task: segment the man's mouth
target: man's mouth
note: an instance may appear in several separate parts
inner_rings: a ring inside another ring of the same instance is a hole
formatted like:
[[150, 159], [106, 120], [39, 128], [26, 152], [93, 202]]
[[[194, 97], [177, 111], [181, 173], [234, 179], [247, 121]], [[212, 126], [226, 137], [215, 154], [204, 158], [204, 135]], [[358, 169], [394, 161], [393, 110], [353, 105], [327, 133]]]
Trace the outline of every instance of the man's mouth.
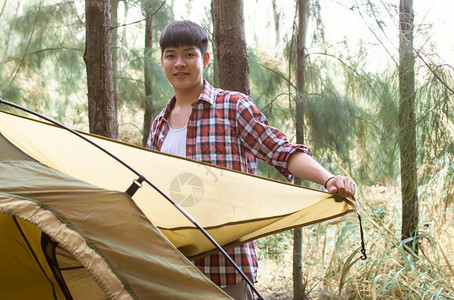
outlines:
[[189, 73], [185, 72], [177, 72], [179, 73], [174, 73], [174, 76], [178, 77], [185, 76], [189, 75]]

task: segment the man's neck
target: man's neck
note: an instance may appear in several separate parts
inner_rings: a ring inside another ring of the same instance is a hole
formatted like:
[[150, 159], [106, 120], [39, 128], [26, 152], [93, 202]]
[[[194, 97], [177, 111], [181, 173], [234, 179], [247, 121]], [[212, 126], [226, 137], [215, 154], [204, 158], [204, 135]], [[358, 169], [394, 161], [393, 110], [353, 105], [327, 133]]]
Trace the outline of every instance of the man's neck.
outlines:
[[202, 84], [198, 86], [191, 89], [183, 89], [185, 90], [178, 89], [174, 89], [175, 96], [177, 104], [181, 106], [192, 105], [192, 102], [193, 103], [198, 100], [203, 89], [203, 82]]

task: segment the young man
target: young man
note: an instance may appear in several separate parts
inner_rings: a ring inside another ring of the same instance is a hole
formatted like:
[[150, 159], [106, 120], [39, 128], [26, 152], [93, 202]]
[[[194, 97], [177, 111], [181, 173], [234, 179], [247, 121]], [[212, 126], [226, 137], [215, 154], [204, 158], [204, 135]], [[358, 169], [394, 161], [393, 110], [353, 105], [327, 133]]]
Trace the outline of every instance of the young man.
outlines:
[[[146, 147], [164, 152], [189, 158], [252, 174], [257, 174], [257, 159], [262, 159], [275, 167], [289, 180], [296, 176], [323, 185], [331, 193], [346, 197], [355, 195], [355, 183], [346, 177], [333, 175], [312, 159], [310, 150], [304, 145], [291, 144], [282, 132], [270, 126], [266, 118], [247, 95], [215, 88], [203, 79], [203, 71], [209, 63], [210, 55], [207, 51], [208, 39], [205, 29], [190, 21], [173, 21], [162, 31], [159, 42], [161, 49], [161, 64], [166, 76], [174, 90], [174, 96], [153, 122]], [[252, 292], [246, 283], [220, 253], [194, 261], [196, 266], [235, 299], [252, 299]], [[257, 262], [255, 241], [226, 250], [251, 280], [256, 281]]]

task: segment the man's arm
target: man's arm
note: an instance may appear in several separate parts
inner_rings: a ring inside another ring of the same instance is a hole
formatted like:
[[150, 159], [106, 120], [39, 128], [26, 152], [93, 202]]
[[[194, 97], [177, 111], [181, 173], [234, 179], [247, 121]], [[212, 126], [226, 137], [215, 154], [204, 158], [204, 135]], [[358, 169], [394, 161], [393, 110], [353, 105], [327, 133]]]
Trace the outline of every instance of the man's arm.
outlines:
[[288, 161], [288, 169], [291, 174], [302, 179], [308, 180], [315, 183], [323, 185], [326, 183], [326, 187], [329, 193], [345, 197], [354, 196], [356, 187], [356, 185], [350, 178], [343, 176], [335, 176], [323, 167], [310, 156], [300, 151], [295, 151], [290, 157]]

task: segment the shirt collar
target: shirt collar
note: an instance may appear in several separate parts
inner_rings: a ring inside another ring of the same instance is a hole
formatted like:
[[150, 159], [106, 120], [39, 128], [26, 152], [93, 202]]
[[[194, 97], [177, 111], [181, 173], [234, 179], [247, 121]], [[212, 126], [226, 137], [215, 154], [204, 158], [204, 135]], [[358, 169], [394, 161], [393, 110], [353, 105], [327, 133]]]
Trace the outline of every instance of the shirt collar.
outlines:
[[204, 86], [201, 94], [199, 98], [199, 101], [204, 101], [210, 104], [210, 105], [214, 105], [215, 103], [217, 91], [216, 90], [208, 81], [204, 80]]
[[174, 105], [176, 101], [176, 99], [174, 95], [166, 106], [163, 114], [162, 117], [167, 123], [168, 121], [168, 120], [170, 116], [171, 109]]
[[[210, 104], [210, 105], [214, 105], [215, 103], [216, 96], [217, 92], [215, 88], [207, 81], [203, 80], [204, 85], [201, 93], [198, 100], [194, 102], [193, 106], [194, 105], [195, 105], [201, 101], [203, 101]], [[167, 105], [163, 115], [163, 118], [167, 121], [170, 115], [171, 110], [174, 105], [176, 101], [176, 100], [175, 96], [173, 96]]]

